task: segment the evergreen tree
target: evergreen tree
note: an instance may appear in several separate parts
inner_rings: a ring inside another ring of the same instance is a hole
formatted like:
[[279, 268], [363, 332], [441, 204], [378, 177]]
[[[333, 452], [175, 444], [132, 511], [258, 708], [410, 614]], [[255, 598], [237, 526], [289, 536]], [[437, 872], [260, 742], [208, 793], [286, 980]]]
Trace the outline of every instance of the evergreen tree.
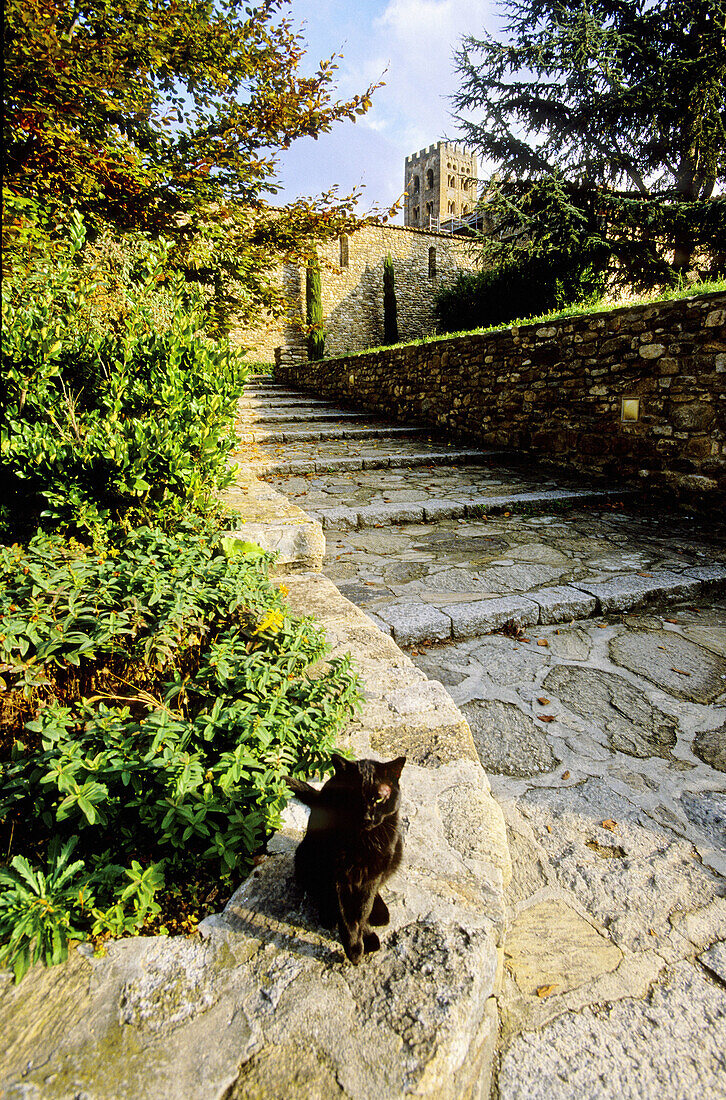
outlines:
[[306, 321], [308, 328], [308, 359], [312, 361], [322, 359], [324, 354], [324, 341], [323, 316], [321, 292], [320, 265], [317, 256], [313, 256], [308, 261], [306, 268]]
[[395, 288], [394, 268], [391, 256], [387, 254], [384, 260], [383, 271], [383, 295], [384, 317], [384, 344], [396, 344], [399, 340], [399, 335], [397, 317], [397, 304]]
[[511, 239], [523, 238], [529, 227], [519, 202], [533, 181], [559, 180], [562, 193], [588, 223], [588, 232], [603, 241], [637, 280], [664, 275], [667, 260], [675, 271], [688, 270], [696, 250], [707, 247], [713, 255], [726, 248], [726, 211], [717, 191], [726, 178], [726, 0], [504, 0], [506, 39], [466, 37], [455, 58], [462, 82], [455, 100], [466, 141], [498, 167], [500, 214], [510, 221]]

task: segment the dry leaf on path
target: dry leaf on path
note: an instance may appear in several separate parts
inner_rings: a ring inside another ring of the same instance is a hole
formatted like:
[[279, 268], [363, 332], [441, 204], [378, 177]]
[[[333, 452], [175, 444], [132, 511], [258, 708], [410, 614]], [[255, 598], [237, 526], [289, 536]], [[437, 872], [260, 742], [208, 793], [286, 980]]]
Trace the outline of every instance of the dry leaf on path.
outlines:
[[618, 826], [616, 822], [611, 819], [606, 819], [601, 822], [601, 827], [610, 831], [616, 831]]
[[538, 720], [547, 723], [555, 721], [555, 716], [551, 715], [537, 715]]
[[545, 697], [538, 697], [537, 702], [541, 705], [547, 705], [551, 702], [549, 698]]
[[545, 998], [555, 993], [557, 988], [556, 985], [544, 985], [537, 988], [536, 993], [539, 998]]
[[689, 677], [692, 673], [673, 666], [671, 670], [683, 676]]
[[561, 779], [565, 780], [569, 778], [570, 777], [570, 773], [569, 771], [565, 771], [562, 775]]

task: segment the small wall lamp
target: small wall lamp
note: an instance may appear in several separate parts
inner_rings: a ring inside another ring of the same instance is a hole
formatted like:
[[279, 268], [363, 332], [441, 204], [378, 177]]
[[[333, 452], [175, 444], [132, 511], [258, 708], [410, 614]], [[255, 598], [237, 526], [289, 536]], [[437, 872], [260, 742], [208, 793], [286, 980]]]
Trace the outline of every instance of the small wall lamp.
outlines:
[[635, 422], [639, 420], [640, 410], [640, 398], [621, 398], [621, 422]]

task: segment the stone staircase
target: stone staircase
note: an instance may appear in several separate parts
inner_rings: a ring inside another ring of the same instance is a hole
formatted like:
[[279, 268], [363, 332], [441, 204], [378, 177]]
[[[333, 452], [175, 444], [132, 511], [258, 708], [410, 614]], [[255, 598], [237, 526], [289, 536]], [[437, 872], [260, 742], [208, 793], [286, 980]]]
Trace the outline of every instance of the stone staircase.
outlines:
[[[463, 447], [414, 425], [385, 424], [366, 414], [340, 409], [261, 379], [246, 392], [240, 424], [240, 441], [266, 445], [253, 453], [252, 469], [321, 523], [328, 541], [324, 573], [402, 647], [476, 637], [506, 627], [512, 631], [630, 611], [653, 603], [696, 598], [726, 591], [726, 554], [721, 544], [711, 549], [691, 539], [687, 521], [662, 527], [656, 517], [645, 514], [633, 492], [560, 473], [525, 468], [516, 453]], [[296, 426], [281, 433], [266, 430], [277, 422]], [[249, 449], [245, 446], [238, 461], [249, 462]]]
[[[484, 922], [493, 920], [499, 960], [487, 1002], [495, 1024], [486, 1041], [456, 1032], [452, 1044], [468, 1054], [485, 1048], [498, 1100], [642, 1097], [647, 1100], [723, 1095], [723, 1054], [726, 1044], [726, 542], [723, 526], [653, 509], [637, 494], [528, 465], [511, 453], [473, 450], [414, 426], [386, 425], [364, 414], [320, 420], [335, 410], [262, 379], [247, 392], [243, 422], [249, 440], [238, 460], [302, 517], [319, 521], [326, 536], [322, 583], [357, 605], [378, 627], [361, 663], [370, 729], [373, 752], [408, 752], [434, 787], [403, 794], [411, 825], [461, 787], [447, 772], [464, 742], [441, 757], [449, 716], [443, 718], [441, 685], [465, 720], [496, 807], [471, 792], [442, 827], [459, 852], [489, 835], [497, 813], [504, 814], [511, 874], [504, 865], [499, 894], [479, 852], [471, 898], [485, 885]], [[375, 1089], [372, 1095], [458, 1097], [489, 1096], [489, 1075], [477, 1065], [471, 1088], [448, 1066], [422, 1084]], [[419, 893], [418, 864], [434, 833], [428, 824], [410, 843], [395, 908]], [[320, 615], [336, 652], [359, 636], [360, 626], [342, 636], [340, 604], [319, 598], [297, 609]], [[423, 860], [452, 897], [464, 894], [447, 858], [431, 851]], [[404, 654], [377, 656], [395, 641], [430, 679], [423, 685], [401, 680]], [[446, 956], [439, 952], [424, 972], [436, 974], [436, 996], [448, 1004]], [[406, 1025], [398, 1032], [386, 1014], [376, 1042], [406, 1034], [423, 1012], [407, 1008]], [[375, 966], [401, 966], [400, 945], [391, 931]], [[294, 429], [262, 435], [277, 408], [297, 415]], [[436, 723], [436, 750], [428, 757], [426, 716]], [[423, 950], [406, 956], [418, 976]], [[420, 724], [413, 729], [409, 712], [417, 707]], [[354, 1088], [334, 1095], [368, 1095]]]

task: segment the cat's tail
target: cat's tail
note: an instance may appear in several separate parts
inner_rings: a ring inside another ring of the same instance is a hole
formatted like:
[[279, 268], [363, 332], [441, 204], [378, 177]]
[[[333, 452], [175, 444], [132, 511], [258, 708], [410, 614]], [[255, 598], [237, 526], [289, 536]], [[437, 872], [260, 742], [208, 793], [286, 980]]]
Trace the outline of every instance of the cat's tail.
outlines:
[[306, 805], [311, 807], [318, 802], [319, 795], [319, 791], [306, 782], [300, 780], [296, 778], [287, 776], [285, 780], [290, 789], [297, 798]]

